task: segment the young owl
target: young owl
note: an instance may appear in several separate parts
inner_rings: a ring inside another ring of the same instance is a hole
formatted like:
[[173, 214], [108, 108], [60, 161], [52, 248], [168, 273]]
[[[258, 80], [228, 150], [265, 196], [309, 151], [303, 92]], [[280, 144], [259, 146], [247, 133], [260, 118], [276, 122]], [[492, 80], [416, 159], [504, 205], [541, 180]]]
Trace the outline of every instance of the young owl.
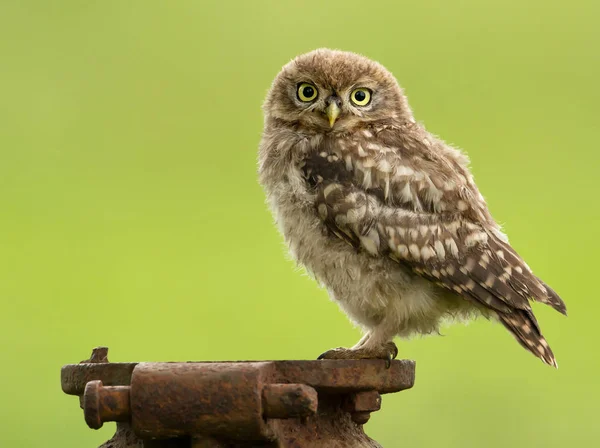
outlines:
[[553, 290], [536, 276], [511, 246], [490, 213], [468, 169], [468, 157], [426, 131], [422, 124], [416, 122], [402, 90], [393, 76], [380, 64], [353, 53], [320, 49], [300, 56], [285, 65], [274, 81], [264, 104], [265, 125], [259, 153], [259, 175], [275, 217], [292, 255], [326, 290], [365, 334], [353, 348], [336, 348], [323, 353], [320, 358], [385, 359], [388, 364], [398, 354], [393, 338], [436, 332], [441, 322], [450, 317], [469, 317], [479, 315], [498, 320], [524, 347], [549, 365], [556, 366], [555, 357], [541, 332], [528, 300], [543, 302], [566, 315], [566, 306]]

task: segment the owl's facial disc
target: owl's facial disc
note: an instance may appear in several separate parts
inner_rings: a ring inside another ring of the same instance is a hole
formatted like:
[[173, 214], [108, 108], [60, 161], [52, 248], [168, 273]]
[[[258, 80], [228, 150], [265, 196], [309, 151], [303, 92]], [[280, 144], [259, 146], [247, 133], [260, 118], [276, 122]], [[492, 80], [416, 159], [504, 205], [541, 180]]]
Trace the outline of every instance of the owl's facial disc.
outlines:
[[410, 108], [402, 91], [392, 74], [379, 64], [364, 57], [353, 53], [326, 49], [319, 49], [297, 57], [284, 66], [274, 81], [263, 107], [267, 118], [276, 120], [279, 124], [304, 133], [342, 133], [379, 123], [401, 123], [414, 120]]

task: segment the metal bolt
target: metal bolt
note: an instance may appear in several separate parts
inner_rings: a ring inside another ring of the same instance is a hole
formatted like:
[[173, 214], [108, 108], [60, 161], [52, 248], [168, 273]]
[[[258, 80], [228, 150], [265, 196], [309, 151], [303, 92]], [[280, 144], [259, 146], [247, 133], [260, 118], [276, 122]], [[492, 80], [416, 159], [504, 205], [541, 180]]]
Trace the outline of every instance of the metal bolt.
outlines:
[[100, 346], [93, 349], [90, 358], [86, 360], [81, 361], [80, 363], [109, 363], [107, 356], [108, 352], [108, 347]]
[[115, 421], [127, 421], [131, 415], [130, 402], [130, 386], [103, 386], [101, 381], [97, 380], [88, 382], [85, 388], [83, 399], [84, 418], [89, 427], [93, 429], [97, 429], [101, 428], [104, 422]]
[[354, 422], [358, 424], [364, 424], [369, 420], [371, 411], [372, 412], [380, 410], [381, 406], [381, 397], [378, 391], [368, 391], [358, 392], [349, 396], [349, 398], [345, 404], [344, 409], [351, 413], [351, 417]]
[[318, 398], [316, 390], [309, 386], [302, 384], [270, 384], [263, 387], [262, 401], [264, 412], [264, 416], [268, 418], [277, 418], [281, 419], [307, 417], [315, 414], [318, 406]]

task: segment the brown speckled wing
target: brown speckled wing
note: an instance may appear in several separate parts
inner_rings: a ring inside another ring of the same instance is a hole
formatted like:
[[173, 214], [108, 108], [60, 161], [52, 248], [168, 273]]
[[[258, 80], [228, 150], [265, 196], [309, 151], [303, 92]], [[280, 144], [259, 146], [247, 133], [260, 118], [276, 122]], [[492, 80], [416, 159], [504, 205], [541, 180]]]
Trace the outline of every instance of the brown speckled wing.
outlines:
[[[325, 141], [321, 150], [307, 155], [303, 165], [303, 171], [309, 185], [316, 190], [316, 212], [334, 235], [375, 256], [386, 256], [411, 268], [414, 272], [496, 314], [498, 318], [522, 345], [549, 364], [555, 365], [554, 356], [541, 334], [529, 303], [531, 298], [548, 304], [564, 314], [567, 310], [558, 295], [537, 278], [504, 239], [490, 215], [465, 166], [444, 158], [444, 149], [438, 148], [438, 155], [432, 157], [425, 144], [423, 156], [402, 146], [385, 146], [370, 140], [375, 131], [365, 131], [354, 141]], [[426, 156], [437, 158], [434, 169], [427, 169]]]

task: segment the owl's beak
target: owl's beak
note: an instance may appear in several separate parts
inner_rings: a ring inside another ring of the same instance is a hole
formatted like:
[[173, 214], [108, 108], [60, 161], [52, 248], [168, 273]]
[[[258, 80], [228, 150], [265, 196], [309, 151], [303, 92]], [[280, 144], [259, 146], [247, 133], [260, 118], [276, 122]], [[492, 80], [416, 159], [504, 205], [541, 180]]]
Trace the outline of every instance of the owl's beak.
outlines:
[[327, 106], [326, 110], [326, 114], [328, 118], [330, 126], [331, 127], [333, 127], [335, 122], [338, 117], [340, 113], [340, 109], [336, 102], [334, 101]]

